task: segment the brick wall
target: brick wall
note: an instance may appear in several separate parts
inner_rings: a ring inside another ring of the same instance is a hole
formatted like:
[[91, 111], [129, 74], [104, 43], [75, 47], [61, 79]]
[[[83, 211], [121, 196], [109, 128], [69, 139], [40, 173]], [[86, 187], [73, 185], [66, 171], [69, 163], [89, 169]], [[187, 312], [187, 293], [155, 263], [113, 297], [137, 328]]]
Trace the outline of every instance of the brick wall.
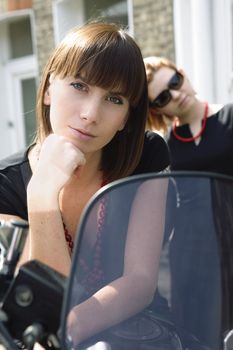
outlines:
[[52, 0], [33, 0], [33, 8], [35, 23], [35, 36], [36, 52], [38, 60], [39, 76], [40, 76], [45, 64], [46, 64], [48, 57], [53, 49], [54, 47], [54, 32], [53, 28], [52, 7]]
[[[151, 55], [160, 55], [165, 56], [175, 61], [175, 51], [173, 27], [173, 0], [133, 0], [134, 30], [134, 36], [142, 51], [144, 57]], [[39, 67], [39, 72], [41, 72], [47, 60], [49, 54], [54, 46], [52, 11], [52, 0], [40, 1], [42, 0], [33, 0], [33, 8], [35, 17], [36, 29], [36, 43]]]
[[[144, 57], [151, 55], [163, 55], [175, 61], [175, 52], [173, 28], [173, 0], [133, 0], [134, 30], [134, 36], [142, 51]], [[35, 29], [34, 33], [35, 37], [36, 53], [38, 58], [39, 74], [40, 75], [51, 51], [54, 47], [54, 37], [52, 11], [52, 0], [32, 0], [32, 8], [34, 13], [35, 25]], [[0, 0], [0, 12], [5, 10], [6, 4], [10, 1]]]
[[9, 11], [13, 11], [30, 8], [32, 7], [32, 0], [0, 0], [0, 13], [6, 12]]
[[8, 0], [7, 3], [7, 9], [8, 11], [12, 11], [24, 9], [31, 8], [32, 6], [32, 0]]
[[[173, 28], [173, 0], [133, 0], [134, 30], [134, 36], [142, 51], [144, 57], [151, 55], [160, 55], [165, 56], [175, 61], [175, 50]], [[33, 6], [36, 28], [36, 45], [39, 67], [40, 74], [47, 60], [49, 54], [54, 46], [53, 24], [52, 13], [52, 0], [40, 1], [42, 0], [33, 0]]]
[[173, 23], [173, 0], [133, 0], [134, 14], [134, 34], [135, 38], [141, 49], [144, 57], [146, 56], [155, 55], [165, 56], [175, 61], [175, 48], [174, 44]]

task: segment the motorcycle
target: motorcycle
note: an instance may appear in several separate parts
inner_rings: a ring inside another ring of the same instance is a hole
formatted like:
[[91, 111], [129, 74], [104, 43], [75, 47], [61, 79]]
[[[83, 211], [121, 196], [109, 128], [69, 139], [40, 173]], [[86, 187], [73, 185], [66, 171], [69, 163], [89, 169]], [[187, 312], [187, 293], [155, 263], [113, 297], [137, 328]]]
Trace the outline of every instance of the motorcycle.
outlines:
[[[36, 261], [29, 262], [21, 267], [18, 273], [13, 276], [11, 267], [10, 278], [6, 279], [6, 268], [0, 270], [0, 274], [4, 276], [4, 284], [0, 286], [2, 296], [0, 326], [0, 341], [7, 350], [23, 348], [32, 349], [36, 341], [46, 349], [79, 350], [96, 349], [117, 350], [161, 350], [233, 350], [233, 306], [232, 300], [233, 252], [233, 178], [210, 173], [186, 172], [174, 172], [162, 174], [144, 174], [116, 181], [102, 188], [94, 195], [85, 208], [77, 232], [70, 275], [68, 279], [42, 264]], [[75, 344], [75, 337], [70, 328], [70, 315], [77, 306], [83, 303], [97, 291], [123, 274], [124, 254], [129, 225], [136, 217], [142, 229], [146, 229], [146, 225], [156, 224], [153, 228], [156, 235], [157, 221], [162, 222], [163, 232], [163, 240], [159, 258], [158, 282], [154, 298], [150, 305], [135, 315], [87, 339], [79, 344]], [[94, 236], [95, 241], [90, 252], [90, 241]], [[8, 253], [0, 245], [0, 252], [5, 251], [4, 262]], [[14, 267], [19, 255], [19, 250], [15, 255]], [[98, 262], [98, 272], [96, 268], [96, 258]]]

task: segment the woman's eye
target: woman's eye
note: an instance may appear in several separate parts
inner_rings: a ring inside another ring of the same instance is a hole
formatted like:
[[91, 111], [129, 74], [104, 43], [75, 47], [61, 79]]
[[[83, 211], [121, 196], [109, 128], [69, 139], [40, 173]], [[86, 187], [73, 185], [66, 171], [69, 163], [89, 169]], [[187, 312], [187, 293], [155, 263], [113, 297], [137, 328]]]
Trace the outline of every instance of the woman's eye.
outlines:
[[82, 83], [78, 82], [74, 82], [69, 85], [73, 86], [76, 90], [85, 91], [86, 91], [86, 86]]
[[109, 101], [115, 104], [123, 104], [123, 100], [120, 98], [116, 96], [109, 96], [108, 99]]

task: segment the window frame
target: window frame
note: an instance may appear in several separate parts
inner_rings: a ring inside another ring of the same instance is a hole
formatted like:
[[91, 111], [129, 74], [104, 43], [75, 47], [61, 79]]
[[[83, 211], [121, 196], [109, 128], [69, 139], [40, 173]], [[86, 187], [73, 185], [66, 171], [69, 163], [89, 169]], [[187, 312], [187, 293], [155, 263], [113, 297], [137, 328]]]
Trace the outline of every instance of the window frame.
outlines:
[[[85, 24], [86, 20], [84, 12], [84, 0], [55, 0], [52, 4], [54, 30], [55, 44], [59, 43], [64, 36], [66, 32], [75, 26]], [[128, 31], [130, 35], [134, 36], [133, 17], [133, 0], [127, 0], [128, 24]]]

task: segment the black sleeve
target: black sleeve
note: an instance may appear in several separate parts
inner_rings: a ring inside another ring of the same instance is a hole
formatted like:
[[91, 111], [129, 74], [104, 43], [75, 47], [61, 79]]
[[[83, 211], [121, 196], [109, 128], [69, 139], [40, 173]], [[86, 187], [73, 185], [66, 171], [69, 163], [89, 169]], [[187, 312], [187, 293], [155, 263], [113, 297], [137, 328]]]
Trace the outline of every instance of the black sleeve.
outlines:
[[0, 213], [3, 214], [15, 215], [20, 217], [25, 220], [27, 220], [26, 194], [26, 191], [20, 174], [17, 170], [12, 168], [7, 171], [0, 171]]
[[170, 156], [168, 146], [165, 140], [161, 136], [156, 133], [147, 131], [145, 134], [144, 146], [142, 156], [140, 161], [134, 173], [135, 174], [154, 172], [159, 172], [167, 168], [170, 164]]
[[221, 109], [220, 109], [219, 113], [219, 117], [223, 124], [224, 125], [226, 126], [227, 130], [229, 130], [233, 135], [233, 105], [232, 103], [228, 103]]

